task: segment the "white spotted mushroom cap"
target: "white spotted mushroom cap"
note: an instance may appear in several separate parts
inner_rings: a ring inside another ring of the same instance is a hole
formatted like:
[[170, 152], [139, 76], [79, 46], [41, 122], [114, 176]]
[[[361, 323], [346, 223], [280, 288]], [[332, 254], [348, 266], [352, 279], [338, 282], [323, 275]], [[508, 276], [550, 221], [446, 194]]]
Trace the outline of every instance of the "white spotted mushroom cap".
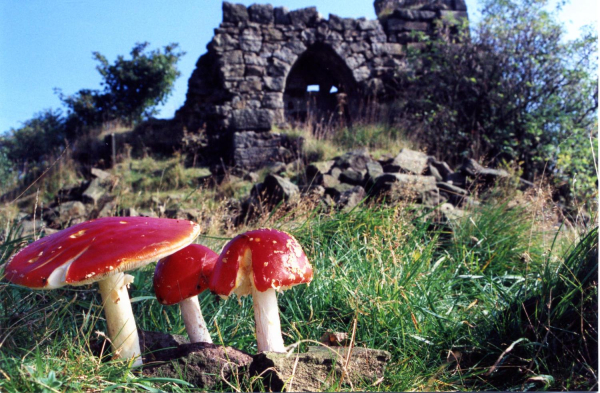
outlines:
[[8, 281], [20, 285], [38, 289], [53, 289], [68, 285], [83, 285], [102, 280], [115, 273], [136, 269], [173, 253], [187, 246], [198, 236], [200, 229], [198, 224], [187, 220], [139, 217], [106, 217], [82, 223], [37, 240], [14, 255], [5, 267], [5, 276]]
[[240, 296], [250, 294], [252, 284], [260, 293], [270, 289], [282, 290], [298, 284], [309, 283], [313, 277], [313, 270], [306, 256], [297, 240], [291, 235], [281, 231], [270, 229], [258, 229], [239, 235], [226, 244], [215, 265], [209, 286], [212, 291], [220, 295], [228, 296], [233, 292]]

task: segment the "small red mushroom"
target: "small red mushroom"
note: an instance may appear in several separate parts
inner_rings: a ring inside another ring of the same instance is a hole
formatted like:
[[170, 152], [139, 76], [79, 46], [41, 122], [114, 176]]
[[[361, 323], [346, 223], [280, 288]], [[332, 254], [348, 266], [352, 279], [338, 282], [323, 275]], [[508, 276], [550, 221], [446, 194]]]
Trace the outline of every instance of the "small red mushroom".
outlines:
[[159, 261], [156, 266], [153, 282], [156, 296], [159, 302], [164, 305], [179, 304], [189, 338], [192, 343], [201, 342], [213, 343], [201, 311], [197, 295], [208, 288], [208, 282], [219, 254], [204, 246], [196, 244], [192, 244]]
[[134, 365], [142, 365], [138, 334], [127, 289], [134, 278], [122, 272], [139, 268], [151, 262], [167, 256], [190, 244], [199, 235], [199, 225], [193, 222], [182, 220], [136, 217], [106, 217], [82, 223], [37, 240], [14, 255], [4, 268], [7, 281], [34, 289], [53, 289], [68, 285], [78, 286], [98, 282], [108, 329], [108, 335], [117, 356], [126, 359], [135, 358]]
[[217, 261], [209, 285], [210, 290], [222, 296], [228, 296], [232, 293], [242, 296], [252, 294], [255, 317], [257, 344], [258, 352], [286, 352], [281, 333], [279, 313], [275, 291], [283, 291], [294, 285], [311, 282], [313, 275], [313, 269], [300, 245], [294, 237], [284, 232], [271, 229], [259, 229], [239, 235], [226, 244]]

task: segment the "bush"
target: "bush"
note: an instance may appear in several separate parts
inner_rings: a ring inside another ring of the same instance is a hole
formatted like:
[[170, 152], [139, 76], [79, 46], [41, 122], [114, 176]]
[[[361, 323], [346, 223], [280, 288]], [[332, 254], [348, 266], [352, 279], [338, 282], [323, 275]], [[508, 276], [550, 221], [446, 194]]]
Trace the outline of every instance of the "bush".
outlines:
[[[408, 52], [408, 60], [419, 73], [398, 75], [398, 93], [401, 97], [396, 104], [395, 116], [400, 119], [410, 133], [428, 148], [430, 153], [452, 161], [461, 156], [490, 160], [493, 164], [508, 161], [519, 164], [523, 170], [523, 176], [530, 180], [542, 174], [553, 174], [559, 182], [578, 176], [580, 181], [588, 183], [584, 190], [595, 188], [597, 177], [588, 152], [589, 136], [595, 134], [598, 84], [597, 79], [597, 34], [590, 29], [585, 30], [579, 39], [567, 41], [564, 36], [564, 30], [554, 15], [546, 10], [548, 2], [544, 0], [485, 0], [482, 5], [482, 19], [469, 36], [465, 25], [458, 35], [442, 34], [436, 39], [425, 39], [429, 49], [424, 51], [413, 50]], [[577, 160], [576, 169], [570, 166]], [[459, 44], [448, 45], [453, 40]]]

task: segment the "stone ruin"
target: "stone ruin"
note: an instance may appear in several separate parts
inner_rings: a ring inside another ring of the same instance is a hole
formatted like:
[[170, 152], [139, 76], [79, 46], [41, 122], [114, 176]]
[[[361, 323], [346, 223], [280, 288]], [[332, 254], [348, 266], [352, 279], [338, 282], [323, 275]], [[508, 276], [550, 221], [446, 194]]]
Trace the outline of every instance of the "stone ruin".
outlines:
[[365, 109], [368, 103], [382, 103], [395, 98], [391, 83], [398, 73], [407, 71], [405, 52], [412, 46], [419, 46], [419, 35], [435, 35], [443, 26], [452, 28], [468, 19], [464, 0], [376, 0], [374, 4], [378, 20], [344, 18], [331, 14], [325, 19], [312, 7], [292, 11], [267, 4], [255, 4], [248, 6], [223, 2], [223, 19], [207, 49], [207, 53], [201, 56], [190, 80], [185, 104], [177, 111], [174, 121], [185, 135], [205, 135], [210, 154], [217, 162], [252, 170], [274, 161], [289, 162], [298, 157], [301, 141], [270, 130], [274, 127], [281, 128], [309, 120], [350, 125]]

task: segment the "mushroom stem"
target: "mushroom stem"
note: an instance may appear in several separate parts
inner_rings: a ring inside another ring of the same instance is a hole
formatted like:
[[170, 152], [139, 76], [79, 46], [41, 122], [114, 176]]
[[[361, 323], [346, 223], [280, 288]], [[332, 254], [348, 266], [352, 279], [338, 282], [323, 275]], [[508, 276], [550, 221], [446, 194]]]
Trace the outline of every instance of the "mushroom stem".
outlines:
[[213, 342], [208, 331], [207, 326], [202, 314], [198, 298], [197, 296], [192, 296], [192, 297], [182, 300], [179, 304], [182, 316], [184, 320], [185, 327], [191, 343], [202, 342], [211, 343], [212, 345]]
[[108, 336], [111, 341], [116, 357], [127, 359], [135, 358], [132, 366], [142, 366], [142, 361], [138, 333], [131, 305], [127, 287], [133, 281], [133, 277], [122, 273], [118, 273], [107, 278], [99, 282], [100, 293], [102, 297], [105, 315], [108, 331]]
[[258, 352], [285, 352], [285, 348], [281, 332], [280, 320], [276, 294], [275, 290], [271, 288], [263, 292], [258, 291], [252, 285], [252, 293], [254, 309], [256, 334], [257, 340], [257, 348]]

